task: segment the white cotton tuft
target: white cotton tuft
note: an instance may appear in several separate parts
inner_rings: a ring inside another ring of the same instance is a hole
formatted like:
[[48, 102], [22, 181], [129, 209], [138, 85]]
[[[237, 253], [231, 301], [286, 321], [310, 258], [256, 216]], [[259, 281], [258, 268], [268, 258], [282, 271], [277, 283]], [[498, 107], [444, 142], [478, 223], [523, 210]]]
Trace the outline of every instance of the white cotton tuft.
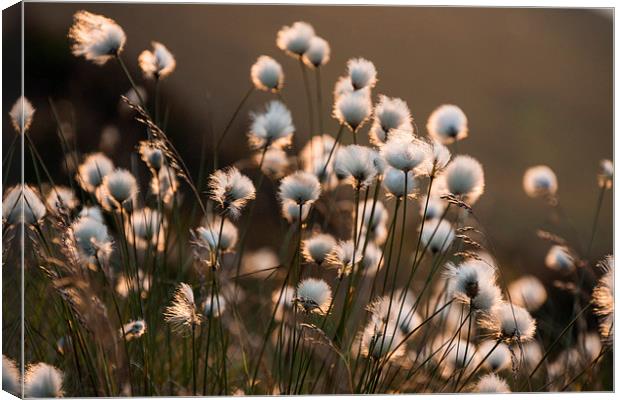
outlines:
[[300, 309], [308, 313], [314, 313], [324, 315], [328, 312], [331, 303], [332, 297], [331, 287], [322, 279], [306, 278], [300, 282], [297, 288], [294, 301]]
[[441, 194], [451, 194], [470, 205], [474, 204], [484, 191], [485, 185], [484, 172], [481, 164], [475, 159], [466, 155], [458, 155], [447, 166], [444, 172], [438, 179], [438, 189]]
[[526, 275], [514, 281], [509, 285], [508, 289], [510, 296], [512, 302], [527, 309], [528, 311], [533, 312], [539, 309], [547, 300], [547, 292], [544, 286], [538, 278], [530, 275]]
[[170, 75], [176, 68], [176, 61], [172, 53], [161, 43], [154, 41], [151, 44], [154, 50], [145, 50], [138, 56], [138, 64], [144, 75], [147, 78], [163, 79]]
[[336, 241], [332, 235], [328, 234], [316, 234], [303, 241], [303, 253], [304, 259], [308, 262], [313, 262], [321, 266], [328, 256], [329, 256], [336, 245]]
[[314, 68], [318, 68], [328, 63], [330, 59], [330, 47], [328, 42], [324, 39], [317, 36], [315, 36], [310, 39], [309, 46], [303, 55], [303, 60], [306, 65]]
[[558, 189], [558, 185], [556, 176], [552, 169], [544, 165], [540, 165], [529, 168], [525, 173], [523, 179], [523, 186], [526, 193], [529, 197], [535, 197], [554, 196]]
[[450, 222], [443, 220], [436, 219], [427, 221], [424, 225], [421, 236], [422, 244], [426, 247], [433, 253], [445, 251], [450, 247], [455, 236], [455, 232]]
[[86, 59], [92, 61], [96, 64], [101, 65], [105, 64], [108, 60], [119, 55], [122, 51], [125, 44], [126, 38], [124, 31], [115, 21], [109, 18], [82, 10], [75, 13], [73, 17], [74, 22], [69, 31], [68, 37], [72, 42], [71, 50], [76, 57], [82, 56]]
[[458, 107], [454, 105], [442, 105], [433, 111], [428, 120], [427, 125], [427, 130], [430, 136], [436, 140], [444, 144], [449, 144], [467, 137], [468, 135], [468, 123], [467, 118], [463, 111]]
[[14, 104], [9, 113], [11, 120], [13, 126], [17, 133], [21, 133], [26, 132], [30, 127], [32, 123], [33, 117], [36, 110], [32, 105], [30, 101], [24, 96], [20, 96]]
[[569, 248], [565, 246], [559, 245], [553, 245], [549, 250], [545, 258], [545, 265], [550, 269], [568, 274], [575, 269], [575, 257]]
[[306, 22], [298, 21], [289, 26], [283, 26], [277, 34], [276, 44], [278, 48], [285, 51], [288, 54], [295, 57], [301, 57], [309, 48], [311, 43], [311, 39], [315, 36], [315, 32], [312, 26]]
[[54, 367], [45, 363], [40, 363], [28, 366], [25, 374], [24, 385], [24, 393], [25, 397], [36, 398], [49, 398], [62, 397], [63, 395], [62, 385], [63, 381], [63, 374], [61, 371]]
[[2, 201], [2, 213], [3, 221], [10, 225], [23, 223], [29, 225], [37, 223], [45, 217], [46, 213], [46, 208], [37, 190], [29, 185], [17, 185], [7, 190]]
[[370, 185], [377, 173], [376, 162], [378, 155], [375, 151], [367, 147], [358, 145], [349, 145], [339, 149], [336, 154], [334, 167], [337, 177], [342, 180], [347, 179], [355, 187], [363, 188]]
[[248, 136], [250, 146], [254, 149], [261, 149], [271, 146], [281, 148], [288, 146], [291, 142], [292, 136], [295, 131], [290, 111], [282, 102], [274, 100], [267, 104], [266, 109], [263, 113], [251, 113], [252, 122]]
[[246, 176], [240, 173], [238, 169], [234, 167], [230, 167], [225, 169], [215, 171], [209, 178], [210, 198], [220, 206], [227, 216], [233, 219], [239, 218], [242, 210], [249, 201], [254, 199], [256, 195], [255, 187], [251, 180]]
[[347, 67], [348, 75], [351, 80], [351, 84], [356, 91], [367, 87], [372, 88], [376, 85], [377, 79], [376, 77], [377, 73], [375, 66], [372, 62], [362, 58], [355, 59], [350, 59], [347, 63]]
[[283, 88], [284, 82], [284, 76], [282, 67], [276, 60], [269, 56], [263, 55], [262, 54], [252, 66], [250, 73], [251, 79], [256, 89], [269, 92], [276, 92]]
[[334, 103], [333, 114], [340, 124], [346, 125], [352, 132], [356, 132], [367, 120], [370, 116], [372, 107], [369, 91], [361, 90], [360, 91], [348, 92], [343, 93], [336, 98]]

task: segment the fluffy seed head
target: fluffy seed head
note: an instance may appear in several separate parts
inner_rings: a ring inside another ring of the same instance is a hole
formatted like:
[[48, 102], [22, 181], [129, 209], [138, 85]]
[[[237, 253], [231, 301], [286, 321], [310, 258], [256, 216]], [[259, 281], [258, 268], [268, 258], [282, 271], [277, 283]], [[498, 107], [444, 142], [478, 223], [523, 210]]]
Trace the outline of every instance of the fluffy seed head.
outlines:
[[504, 303], [498, 303], [488, 314], [484, 314], [479, 321], [481, 327], [486, 329], [498, 340], [502, 340], [507, 343], [511, 343], [517, 341], [525, 342], [532, 339], [536, 330], [536, 323], [527, 310], [514, 304]]
[[430, 169], [432, 149], [428, 143], [412, 136], [396, 136], [389, 139], [381, 149], [381, 154], [387, 164], [396, 169], [403, 171], [412, 171], [414, 170], [424, 172]]
[[550, 249], [546, 256], [545, 261], [545, 265], [549, 268], [553, 270], [558, 271], [565, 273], [569, 273], [573, 271], [575, 267], [575, 259], [571, 251], [568, 247], [560, 245], [553, 245]]
[[101, 153], [92, 153], [86, 157], [83, 163], [78, 168], [76, 179], [80, 185], [85, 191], [93, 193], [102, 182], [104, 177], [114, 169], [114, 165], [108, 157]]
[[291, 142], [295, 128], [292, 122], [292, 117], [290, 111], [282, 102], [274, 100], [267, 104], [265, 112], [261, 113], [251, 113], [252, 123], [248, 135], [250, 146], [254, 149], [262, 149], [265, 147], [273, 146], [279, 148], [287, 147]]
[[356, 248], [352, 240], [346, 241], [339, 241], [336, 247], [335, 245], [327, 258], [327, 262], [332, 265], [337, 267], [339, 272], [339, 276], [344, 276], [348, 275], [352, 272], [355, 265], [361, 261], [362, 257], [362, 248]]
[[540, 197], [553, 196], [556, 194], [558, 187], [557, 179], [555, 174], [552, 169], [544, 165], [540, 165], [529, 168], [525, 173], [523, 179], [523, 186], [526, 193], [529, 197]]
[[142, 159], [147, 165], [151, 170], [157, 172], [161, 168], [164, 163], [164, 155], [161, 149], [157, 146], [152, 141], [148, 141], [140, 141], [138, 148], [138, 151]]
[[[325, 134], [315, 136], [303, 147], [299, 155], [302, 165], [304, 171], [312, 173], [323, 183], [325, 188], [333, 188], [337, 184], [337, 180], [333, 173], [334, 157], [329, 157], [331, 150], [335, 145], [335, 141], [333, 137]], [[323, 182], [329, 178], [329, 182]]]
[[608, 159], [604, 159], [600, 161], [600, 171], [598, 177], [598, 181], [599, 187], [604, 188], [610, 189], [612, 187], [613, 183], [614, 166], [612, 161]]
[[[286, 153], [284, 150], [277, 148], [269, 148], [264, 154], [264, 159], [262, 160], [261, 171], [266, 175], [275, 179], [277, 179], [283, 176], [285, 171], [289, 166], [289, 161]], [[263, 152], [259, 152], [254, 156], [256, 163], [260, 165]]]
[[33, 118], [34, 114], [36, 110], [25, 96], [20, 96], [14, 104], [9, 113], [13, 127], [18, 133], [22, 133], [26, 131], [30, 128]]
[[[282, 201], [281, 208], [282, 214], [285, 219], [291, 224], [295, 223], [299, 223], [300, 219], [300, 205], [293, 201], [286, 199]], [[305, 221], [308, 216], [310, 208], [310, 203], [305, 203], [301, 205], [301, 222]]]
[[380, 146], [388, 141], [391, 136], [392, 131], [407, 135], [413, 135], [412, 119], [410, 111], [405, 101], [398, 98], [390, 98], [384, 95], [380, 95], [379, 100], [374, 108], [373, 117], [373, 123], [369, 133], [370, 142], [375, 145]]
[[297, 288], [294, 301], [301, 310], [310, 313], [315, 313], [321, 315], [325, 315], [328, 311], [332, 298], [331, 288], [329, 286], [324, 280], [312, 278], [306, 278], [300, 282]]
[[349, 145], [339, 149], [336, 154], [334, 166], [336, 174], [339, 179], [348, 179], [354, 187], [362, 188], [370, 185], [377, 173], [376, 165], [375, 161], [379, 154], [367, 147], [358, 145]]
[[427, 125], [427, 130], [430, 136], [444, 144], [449, 144], [467, 137], [468, 135], [468, 123], [467, 118], [463, 111], [458, 106], [452, 105], [442, 105], [433, 111], [428, 120]]
[[371, 114], [371, 101], [369, 92], [361, 89], [360, 91], [348, 92], [343, 93], [337, 97], [334, 104], [333, 115], [340, 123], [346, 125], [351, 131], [355, 132], [364, 124]]
[[124, 330], [125, 335], [125, 339], [129, 341], [139, 338], [146, 332], [146, 324], [144, 320], [138, 320], [134, 321], [131, 321], [123, 326], [123, 330], [120, 330], [121, 338]]
[[43, 219], [46, 213], [46, 208], [39, 195], [37, 190], [29, 185], [17, 185], [7, 190], [2, 202], [2, 211], [3, 221], [10, 225], [22, 223], [29, 225], [36, 223]]
[[156, 210], [146, 207], [139, 210], [134, 210], [129, 218], [125, 222], [125, 228], [127, 239], [130, 244], [135, 244], [137, 249], [147, 249], [150, 244], [152, 248], [163, 252], [165, 245], [165, 239], [164, 222], [160, 213]]
[[388, 357], [392, 360], [403, 356], [405, 351], [405, 347], [402, 343], [404, 336], [400, 330], [395, 328], [388, 323], [386, 330], [384, 324], [378, 325], [372, 320], [367, 323], [361, 335], [361, 350], [363, 356], [376, 359], [384, 359]]
[[448, 165], [438, 181], [438, 185], [441, 189], [442, 194], [451, 194], [459, 198], [470, 205], [476, 202], [477, 200], [484, 191], [485, 186], [484, 177], [484, 172], [481, 164], [475, 159], [466, 155], [458, 155]]
[[445, 220], [434, 219], [425, 222], [422, 232], [421, 238], [423, 246], [428, 246], [428, 249], [433, 253], [447, 250], [450, 246], [455, 236], [454, 230], [449, 222]]
[[[213, 252], [217, 250], [224, 252], [229, 252], [233, 250], [237, 242], [238, 236], [238, 229], [228, 220], [226, 218], [221, 226], [222, 222], [221, 218], [216, 218], [215, 220], [203, 226], [196, 229], [196, 239], [200, 241], [203, 246]], [[220, 226], [222, 227], [220, 236]]]
[[130, 205], [134, 200], [138, 192], [137, 182], [132, 173], [127, 170], [118, 168], [104, 176], [101, 186], [97, 189], [97, 196], [100, 203], [106, 210], [117, 210]]
[[448, 289], [452, 296], [458, 301], [469, 306], [474, 310], [488, 312], [493, 307], [501, 301], [501, 292], [496, 283], [495, 269], [483, 261], [473, 260], [463, 261], [458, 266], [448, 262], [446, 269], [446, 276], [448, 280]]
[[322, 38], [317, 36], [315, 36], [310, 39], [308, 48], [303, 55], [303, 60], [306, 65], [313, 68], [318, 68], [328, 63], [330, 59], [330, 47], [328, 42]]
[[528, 311], [533, 312], [539, 309], [547, 300], [547, 292], [544, 286], [539, 279], [530, 275], [526, 275], [514, 281], [509, 285], [508, 290], [510, 294], [510, 298], [512, 302], [527, 309]]
[[425, 170], [421, 170], [421, 172], [430, 177], [434, 177], [443, 172], [446, 167], [450, 161], [451, 157], [451, 154], [447, 147], [435, 140], [432, 140], [429, 144], [431, 148], [431, 154], [429, 158], [429, 162], [424, 164]]
[[93, 207], [84, 207], [80, 210], [79, 217], [90, 218], [91, 218], [103, 224], [104, 220], [103, 214], [100, 208], [96, 206], [91, 206]]
[[2, 354], [2, 389], [12, 394], [17, 396], [21, 391], [21, 386], [20, 384], [21, 380], [20, 376], [21, 374], [14, 361]]
[[277, 34], [277, 38], [276, 43], [279, 48], [294, 57], [301, 57], [309, 48], [311, 43], [311, 39], [315, 36], [315, 32], [312, 26], [305, 22], [298, 21], [292, 24], [292, 26], [284, 26]]
[[85, 261], [92, 262], [96, 256], [100, 260], [106, 260], [111, 253], [112, 249], [111, 237], [109, 236], [107, 227], [100, 221], [94, 218], [87, 216], [78, 218], [71, 226], [70, 229], [76, 244], [79, 256]]
[[269, 92], [276, 92], [283, 88], [284, 80], [284, 74], [281, 65], [273, 58], [262, 54], [252, 66], [250, 73], [251, 79], [256, 89]]
[[175, 194], [179, 188], [179, 184], [175, 170], [167, 165], [163, 165], [151, 179], [150, 186], [152, 194], [153, 193], [160, 197], [165, 204], [169, 204], [173, 199]]
[[310, 173], [302, 171], [297, 171], [292, 174], [282, 179], [279, 189], [279, 198], [284, 202], [288, 200], [298, 205], [301, 204], [311, 204], [320, 197], [321, 189], [320, 184], [316, 176]]
[[25, 397], [36, 398], [49, 398], [62, 397], [63, 395], [62, 385], [63, 379], [63, 374], [61, 371], [54, 367], [45, 363], [40, 363], [31, 365], [27, 368], [24, 381], [24, 393]]
[[138, 56], [138, 63], [140, 68], [146, 78], [164, 79], [172, 73], [176, 67], [176, 61], [172, 53], [161, 43], [154, 41], [151, 44], [154, 50], [145, 50]]
[[200, 325], [201, 321], [201, 316], [196, 310], [193, 291], [190, 285], [184, 283], [180, 283], [175, 292], [170, 305], [165, 309], [164, 316], [165, 321], [170, 324], [173, 331], [183, 334], [188, 334], [193, 326]]
[[49, 192], [46, 198], [46, 203], [49, 209], [55, 214], [59, 213], [59, 210], [62, 209], [67, 211], [71, 211], [79, 205], [79, 200], [75, 196], [75, 194], [71, 188], [63, 186], [54, 186]]
[[226, 301], [224, 297], [220, 294], [214, 296], [208, 295], [203, 303], [202, 309], [205, 317], [210, 318], [219, 318], [226, 309]]
[[384, 172], [382, 184], [389, 194], [395, 197], [400, 198], [404, 196], [410, 197], [415, 195], [417, 187], [417, 184], [412, 171], [404, 171], [390, 167], [388, 167]]
[[350, 59], [347, 63], [348, 76], [350, 77], [352, 86], [356, 91], [367, 87], [369, 88], [373, 88], [377, 81], [377, 70], [372, 62], [362, 58], [358, 58], [356, 59]]
[[73, 17], [74, 22], [69, 31], [68, 37], [72, 42], [72, 52], [77, 57], [82, 56], [98, 65], [103, 65], [110, 59], [118, 55], [122, 52], [126, 39], [124, 31], [114, 20], [82, 10], [75, 13]]
[[592, 294], [592, 299], [595, 306], [595, 312], [599, 318], [599, 331], [604, 339], [608, 341], [613, 341], [614, 307], [614, 256], [608, 256], [597, 264], [604, 274], [599, 280]]
[[304, 259], [308, 262], [313, 262], [319, 265], [321, 265], [332, 251], [336, 245], [336, 241], [332, 235], [326, 234], [316, 234], [308, 239], [304, 240], [303, 245], [303, 253]]
[[[425, 219], [440, 219], [447, 206], [446, 201], [433, 194], [432, 193], [427, 203], [427, 197], [426, 195], [420, 198], [420, 205], [421, 203], [420, 211], [420, 215], [425, 217]], [[426, 207], [426, 214], [424, 215], [425, 209]]]
[[507, 344], [501, 343], [496, 346], [496, 342], [492, 340], [485, 340], [478, 346], [478, 354], [483, 357], [490, 353], [490, 354], [484, 363], [484, 367], [493, 372], [498, 372], [510, 367], [511, 361], [511, 354]]
[[208, 185], [210, 190], [210, 198], [214, 201], [218, 203], [226, 215], [234, 219], [238, 218], [242, 210], [249, 201], [254, 199], [256, 194], [254, 185], [248, 177], [240, 173], [238, 169], [233, 166], [228, 168], [216, 171], [210, 176]]
[[477, 383], [475, 387], [476, 392], [481, 393], [509, 393], [511, 392], [510, 388], [507, 383], [504, 379], [499, 377], [493, 373], [491, 373], [481, 377]]

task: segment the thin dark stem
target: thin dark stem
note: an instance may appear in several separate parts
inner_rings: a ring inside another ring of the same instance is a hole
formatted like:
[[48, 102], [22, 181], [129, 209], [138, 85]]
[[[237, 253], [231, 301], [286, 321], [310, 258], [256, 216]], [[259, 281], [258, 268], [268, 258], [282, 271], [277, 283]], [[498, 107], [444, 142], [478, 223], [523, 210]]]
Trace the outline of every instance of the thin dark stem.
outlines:
[[314, 112], [311, 95], [309, 80], [307, 74], [306, 68], [301, 56], [299, 58], [299, 62], [302, 73], [306, 96], [307, 102], [309, 123], [310, 129], [310, 135], [313, 135], [315, 133], [314, 120]]
[[222, 143], [236, 118], [247, 101], [250, 96], [254, 91], [254, 86], [251, 86], [243, 97], [233, 113], [221, 135], [218, 138], [214, 148], [214, 158], [213, 171], [217, 170], [218, 166], [219, 149], [220, 149]]

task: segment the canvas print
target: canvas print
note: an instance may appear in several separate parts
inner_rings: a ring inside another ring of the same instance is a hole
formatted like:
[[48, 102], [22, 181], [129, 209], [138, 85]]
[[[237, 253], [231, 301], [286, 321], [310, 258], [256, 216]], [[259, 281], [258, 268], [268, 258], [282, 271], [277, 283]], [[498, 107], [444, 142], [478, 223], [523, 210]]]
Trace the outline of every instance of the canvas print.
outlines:
[[21, 397], [100, 397], [555, 392], [613, 392], [614, 286], [613, 224], [613, 9], [594, 9], [383, 6], [276, 5], [25, 2], [3, 10], [2, 175], [2, 390]]

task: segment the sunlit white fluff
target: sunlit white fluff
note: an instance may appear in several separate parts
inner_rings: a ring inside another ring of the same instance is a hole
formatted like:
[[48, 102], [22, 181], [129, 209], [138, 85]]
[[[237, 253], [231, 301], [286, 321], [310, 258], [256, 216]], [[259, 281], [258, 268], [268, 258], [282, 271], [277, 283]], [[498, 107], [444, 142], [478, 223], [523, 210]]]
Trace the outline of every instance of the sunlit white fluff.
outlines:
[[373, 113], [373, 122], [369, 132], [370, 141], [375, 145], [379, 146], [387, 142], [391, 136], [391, 132], [400, 133], [407, 135], [413, 135], [413, 127], [411, 114], [406, 102], [398, 98], [391, 98], [380, 94], [378, 103], [375, 105]]
[[331, 253], [336, 245], [336, 241], [332, 235], [328, 234], [322, 234], [318, 233], [303, 241], [303, 253], [304, 259], [308, 262], [312, 262], [322, 266], [323, 263]]
[[134, 320], [136, 321], [131, 321], [123, 326], [123, 330], [120, 330], [121, 338], [124, 330], [125, 338], [128, 341], [133, 340], [141, 337], [146, 331], [146, 324], [144, 320]]
[[157, 195], [162, 200], [164, 204], [169, 204], [173, 199], [175, 194], [179, 188], [179, 184], [175, 170], [167, 165], [163, 165], [152, 177], [150, 183], [151, 192]]
[[92, 61], [96, 64], [101, 65], [105, 64], [110, 59], [119, 55], [122, 51], [125, 44], [126, 38], [124, 31], [114, 20], [106, 17], [81, 10], [75, 13], [73, 17], [73, 24], [70, 29], [68, 36], [72, 43], [71, 49], [73, 54], [77, 57], [82, 56], [86, 59]]
[[509, 393], [511, 392], [510, 388], [505, 380], [492, 373], [490, 373], [481, 377], [477, 383], [475, 387], [476, 392], [481, 393]]
[[148, 78], [163, 79], [170, 75], [176, 68], [176, 61], [172, 53], [161, 43], [154, 41], [151, 44], [154, 50], [145, 50], [138, 56], [138, 64], [144, 75], [144, 76]]
[[450, 222], [443, 220], [436, 219], [427, 221], [424, 225], [421, 236], [422, 244], [426, 247], [433, 253], [447, 250], [450, 247], [455, 236], [454, 230]]
[[508, 289], [511, 301], [516, 304], [525, 308], [531, 312], [538, 310], [547, 300], [547, 292], [544, 286], [539, 279], [530, 275], [526, 275], [514, 281], [509, 285]]
[[310, 40], [308, 49], [304, 53], [302, 58], [305, 64], [310, 67], [317, 68], [324, 65], [328, 63], [330, 59], [330, 48], [329, 44], [326, 40], [322, 38], [317, 36], [313, 36]]
[[510, 343], [517, 341], [525, 342], [532, 339], [536, 331], [536, 323], [527, 310], [514, 304], [506, 303], [498, 303], [488, 314], [484, 314], [479, 321], [481, 327], [487, 330], [495, 338]]
[[272, 146], [280, 148], [288, 146], [291, 142], [295, 128], [293, 124], [291, 114], [287, 107], [280, 101], [275, 100], [268, 103], [264, 112], [260, 113], [250, 113], [252, 121], [248, 135], [250, 146], [254, 149], [261, 149]]
[[[264, 154], [264, 159], [262, 160], [261, 171], [266, 175], [275, 179], [282, 177], [289, 166], [289, 161], [286, 153], [284, 150], [277, 148], [269, 148]], [[260, 165], [263, 156], [261, 151], [254, 156], [255, 162]]]
[[333, 116], [338, 120], [340, 124], [346, 125], [351, 131], [355, 132], [364, 124], [371, 114], [371, 99], [368, 91], [360, 90], [361, 91], [345, 92], [338, 96], [335, 101], [333, 111]]
[[614, 166], [612, 161], [608, 159], [604, 159], [600, 161], [600, 168], [598, 177], [598, 181], [599, 187], [604, 188], [610, 189], [612, 187], [613, 181], [614, 170]]
[[553, 245], [549, 250], [545, 258], [545, 265], [549, 268], [553, 270], [565, 273], [571, 273], [575, 268], [575, 258], [573, 254], [569, 248], [565, 246], [559, 245]]
[[341, 148], [337, 151], [334, 167], [336, 175], [342, 180], [346, 179], [355, 187], [362, 188], [370, 185], [377, 173], [375, 162], [378, 154], [370, 148], [358, 145], [349, 145]]
[[63, 380], [63, 373], [55, 367], [42, 362], [37, 364], [29, 365], [25, 373], [24, 386], [24, 396], [32, 398], [48, 398], [63, 397], [63, 392], [62, 388]]
[[165, 244], [165, 222], [162, 218], [161, 214], [156, 210], [146, 207], [139, 210], [135, 210], [125, 222], [125, 230], [127, 239], [131, 245], [135, 245], [139, 249], [146, 249], [150, 247], [153, 250], [163, 251]]
[[155, 172], [159, 171], [163, 164], [165, 159], [162, 150], [151, 141], [144, 140], [139, 143], [138, 147], [138, 151], [142, 159], [151, 170]]
[[130, 171], [118, 168], [104, 176], [101, 186], [97, 189], [97, 196], [100, 203], [105, 210], [117, 210], [130, 205], [135, 199], [138, 192], [138, 188], [136, 179]]
[[279, 198], [283, 201], [287, 200], [299, 205], [307, 204], [311, 204], [319, 198], [321, 191], [320, 183], [315, 175], [304, 171], [297, 171], [282, 179], [278, 192]]
[[371, 88], [375, 86], [377, 79], [376, 77], [377, 73], [375, 66], [372, 62], [362, 58], [357, 58], [355, 59], [350, 59], [347, 63], [347, 71], [354, 89], [357, 90], [367, 87]]
[[346, 241], [339, 241], [336, 246], [335, 245], [327, 258], [328, 263], [338, 268], [339, 276], [345, 276], [350, 274], [354, 268], [362, 259], [362, 247], [357, 248], [352, 240]]
[[269, 92], [277, 92], [284, 86], [284, 74], [281, 65], [276, 60], [269, 56], [263, 55], [258, 57], [257, 61], [252, 66], [250, 72], [251, 79], [256, 89]]
[[359, 204], [358, 209], [358, 227], [362, 232], [362, 241], [364, 241], [367, 236], [371, 242], [375, 242], [377, 244], [382, 244], [385, 242], [387, 235], [387, 226], [388, 214], [387, 210], [381, 201], [368, 200]]
[[17, 396], [21, 391], [21, 374], [14, 361], [2, 354], [2, 389], [12, 394]]
[[29, 185], [17, 185], [7, 190], [2, 202], [2, 213], [3, 221], [10, 225], [22, 223], [28, 225], [36, 223], [43, 219], [46, 214], [46, 208], [37, 191]]
[[310, 208], [310, 203], [306, 203], [301, 205], [301, 211], [299, 204], [293, 201], [289, 200], [283, 200], [281, 205], [281, 209], [282, 215], [289, 223], [298, 223], [300, 220], [300, 210], [301, 212], [301, 219], [302, 223], [305, 221], [309, 214]]
[[501, 292], [496, 283], [495, 269], [481, 260], [467, 260], [457, 265], [450, 263], [447, 264], [445, 274], [449, 282], [448, 289], [452, 296], [458, 301], [471, 307], [473, 310], [487, 312], [493, 307], [501, 301]]
[[192, 287], [186, 283], [180, 283], [177, 288], [174, 294], [170, 305], [164, 310], [164, 318], [166, 322], [170, 324], [172, 330], [184, 334], [189, 333], [192, 328], [201, 324], [201, 315], [197, 312]]
[[226, 300], [222, 294], [212, 295], [207, 295], [202, 305], [202, 310], [206, 318], [219, 318], [223, 314], [226, 309]]
[[306, 143], [299, 154], [303, 170], [314, 174], [323, 184], [323, 188], [330, 189], [337, 185], [337, 179], [333, 173], [333, 168], [335, 157], [329, 157], [330, 152], [335, 145], [335, 139], [327, 134], [313, 136], [311, 140]]
[[384, 261], [382, 257], [382, 251], [376, 244], [371, 241], [369, 241], [366, 246], [366, 250], [362, 259], [361, 263], [359, 264], [363, 274], [368, 277], [373, 277], [378, 271], [382, 266]]
[[106, 225], [97, 219], [85, 216], [78, 219], [70, 226], [71, 232], [75, 240], [78, 252], [82, 259], [88, 262], [94, 262], [96, 257], [101, 261], [106, 260], [112, 252], [112, 242], [107, 229]]
[[234, 219], [238, 218], [248, 201], [253, 200], [256, 195], [254, 184], [248, 177], [240, 173], [238, 169], [234, 167], [227, 168], [215, 171], [209, 178], [209, 182], [210, 198], [218, 204], [226, 215]]
[[414, 331], [423, 322], [416, 310], [416, 299], [411, 291], [404, 292], [402, 289], [396, 291], [391, 295], [382, 296], [371, 303], [368, 308], [371, 313], [371, 320], [378, 325], [388, 323], [388, 330], [397, 328], [403, 335], [407, 335]]
[[451, 154], [447, 147], [442, 144], [439, 141], [433, 140], [428, 143], [431, 149], [429, 158], [429, 162], [423, 164], [422, 169], [421, 167], [420, 172], [430, 177], [435, 177], [439, 174], [442, 173], [449, 163], [451, 158]]
[[24, 96], [20, 96], [14, 104], [9, 113], [13, 127], [19, 133], [26, 132], [30, 128], [33, 118], [34, 114], [36, 110], [32, 105], [30, 101]]
[[310, 48], [311, 39], [315, 36], [315, 32], [312, 26], [305, 22], [299, 21], [294, 23], [290, 26], [283, 26], [277, 34], [276, 44], [280, 49], [285, 51], [288, 54], [295, 57], [300, 57]]
[[71, 211], [79, 205], [79, 201], [76, 197], [75, 194], [71, 188], [64, 186], [53, 186], [49, 192], [46, 198], [46, 203], [49, 209], [54, 213], [58, 213], [60, 209]]
[[[228, 252], [233, 250], [238, 240], [238, 230], [234, 224], [227, 219], [224, 220], [222, 226], [222, 219], [218, 218], [209, 223], [196, 229], [196, 238], [205, 248], [210, 249], [213, 253], [217, 250], [223, 252]], [[220, 233], [220, 225], [222, 229]]]
[[300, 282], [297, 288], [294, 301], [303, 311], [323, 315], [327, 313], [332, 299], [332, 294], [331, 289], [327, 283], [322, 279], [310, 278], [306, 278]]
[[84, 207], [80, 210], [79, 217], [86, 217], [91, 218], [103, 224], [104, 220], [103, 214], [100, 208], [96, 206], [92, 206], [90, 207]]
[[405, 352], [405, 347], [402, 343], [405, 337], [399, 329], [395, 329], [393, 321], [388, 321], [386, 330], [386, 324], [378, 324], [371, 319], [366, 325], [360, 336], [362, 356], [377, 359], [384, 359], [387, 357], [392, 360], [402, 357]]
[[496, 342], [492, 340], [485, 340], [478, 346], [478, 353], [480, 357], [486, 357], [490, 353], [484, 363], [484, 367], [493, 372], [498, 372], [509, 368], [511, 364], [511, 354], [507, 345], [503, 343], [496, 344]]
[[431, 168], [426, 165], [431, 162], [431, 154], [432, 149], [428, 143], [412, 136], [396, 136], [389, 139], [381, 149], [380, 153], [389, 166], [402, 171], [413, 171], [415, 170], [426, 171]]
[[592, 300], [595, 307], [595, 312], [599, 319], [599, 331], [604, 339], [613, 341], [614, 333], [614, 275], [615, 267], [614, 256], [610, 254], [597, 265], [604, 273], [597, 283], [592, 293]]
[[558, 189], [558, 184], [556, 176], [552, 169], [545, 165], [538, 165], [527, 169], [523, 177], [523, 186], [526, 193], [529, 197], [533, 197], [554, 196]]
[[83, 163], [78, 167], [78, 171], [76, 179], [82, 188], [88, 192], [94, 192], [102, 182], [104, 177], [114, 169], [114, 165], [110, 159], [101, 153], [92, 153], [86, 157]]
[[433, 111], [428, 120], [427, 125], [427, 130], [430, 136], [444, 144], [449, 144], [467, 137], [468, 135], [468, 123], [466, 115], [458, 106], [446, 104], [439, 107]]
[[404, 171], [390, 167], [388, 167], [384, 172], [382, 184], [389, 194], [395, 197], [400, 198], [404, 196], [410, 197], [416, 194], [417, 184], [412, 171]]
[[[432, 193], [427, 203], [427, 197], [426, 195], [420, 198], [419, 202], [420, 206], [420, 215], [425, 217], [425, 219], [430, 219], [441, 218], [447, 206], [446, 201], [433, 194]], [[426, 215], [424, 213], [426, 208]]]
[[485, 186], [484, 173], [482, 166], [476, 159], [466, 155], [458, 155], [447, 166], [444, 172], [437, 181], [441, 194], [451, 194], [459, 198], [463, 201], [470, 205], [476, 202], [479, 197], [483, 194]]

